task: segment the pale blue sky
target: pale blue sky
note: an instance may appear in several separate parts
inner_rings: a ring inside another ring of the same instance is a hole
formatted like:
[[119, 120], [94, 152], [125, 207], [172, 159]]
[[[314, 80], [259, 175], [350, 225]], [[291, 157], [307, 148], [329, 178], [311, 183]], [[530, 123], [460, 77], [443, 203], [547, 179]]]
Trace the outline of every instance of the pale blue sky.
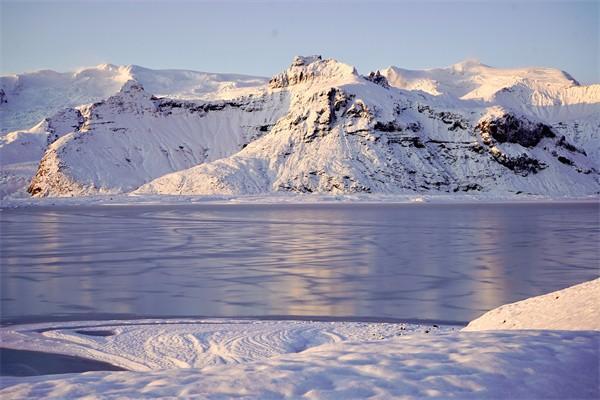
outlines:
[[153, 68], [174, 68], [221, 72], [233, 72], [269, 76], [286, 68], [295, 54], [321, 54], [354, 65], [363, 73], [393, 65], [408, 68], [446, 66], [467, 58], [477, 58], [486, 64], [501, 67], [538, 65], [563, 69], [584, 83], [600, 82], [599, 47], [599, 1], [418, 1], [327, 1], [217, 1], [23, 1], [1, 0], [1, 74], [49, 68], [62, 71], [107, 62], [118, 64], [136, 64]]

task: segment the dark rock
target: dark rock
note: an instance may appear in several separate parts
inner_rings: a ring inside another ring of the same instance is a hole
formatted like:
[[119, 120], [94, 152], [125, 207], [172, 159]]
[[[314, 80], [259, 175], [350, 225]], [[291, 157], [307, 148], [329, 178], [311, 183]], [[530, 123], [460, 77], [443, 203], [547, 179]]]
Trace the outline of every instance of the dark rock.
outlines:
[[545, 137], [551, 138], [556, 136], [549, 126], [542, 123], [534, 123], [524, 118], [519, 118], [511, 114], [505, 114], [500, 117], [493, 119], [482, 121], [475, 128], [481, 132], [485, 144], [491, 145], [490, 137], [499, 143], [516, 143], [526, 147], [534, 147]]
[[516, 173], [522, 176], [526, 176], [532, 173], [537, 173], [548, 166], [536, 159], [530, 157], [526, 154], [522, 154], [516, 157], [510, 157], [498, 151], [490, 153], [497, 162]]
[[386, 77], [385, 77], [379, 73], [381, 72], [379, 70], [375, 72], [371, 72], [367, 77], [366, 75], [365, 79], [372, 82], [385, 88], [389, 88], [390, 87]]
[[374, 129], [383, 132], [400, 132], [403, 130], [401, 126], [394, 121], [385, 122], [385, 123], [377, 121], [374, 126]]
[[572, 165], [574, 165], [573, 161], [563, 156], [558, 156], [558, 161], [566, 165], [574, 166]]
[[587, 156], [586, 152], [567, 142], [565, 137], [564, 135], [557, 141], [556, 146], [562, 147], [571, 152], [576, 152], [584, 155]]

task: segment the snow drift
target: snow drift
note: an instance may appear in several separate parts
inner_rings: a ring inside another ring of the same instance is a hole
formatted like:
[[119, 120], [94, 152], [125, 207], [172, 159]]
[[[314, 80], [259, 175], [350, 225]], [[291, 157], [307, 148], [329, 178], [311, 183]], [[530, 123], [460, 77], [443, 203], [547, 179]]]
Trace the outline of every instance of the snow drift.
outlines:
[[600, 331], [600, 278], [561, 290], [499, 307], [486, 313], [480, 317], [470, 322], [463, 331], [502, 330], [523, 329], [583, 330], [591, 330]]

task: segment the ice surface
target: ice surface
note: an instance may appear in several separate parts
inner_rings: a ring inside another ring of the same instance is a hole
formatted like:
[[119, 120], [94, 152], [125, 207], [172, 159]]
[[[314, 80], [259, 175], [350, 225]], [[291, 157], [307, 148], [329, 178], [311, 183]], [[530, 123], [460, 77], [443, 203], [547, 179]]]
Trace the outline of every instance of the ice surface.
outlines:
[[460, 203], [414, 203], [398, 204], [330, 202], [306, 204], [290, 203], [294, 198], [272, 199], [263, 205], [251, 199], [187, 204], [178, 199], [157, 199], [153, 204], [127, 203], [117, 197], [114, 202], [80, 206], [77, 199], [60, 201], [54, 206], [7, 208], [0, 212], [2, 235], [0, 242], [2, 322], [38, 321], [57, 316], [68, 319], [152, 317], [213, 316], [273, 316], [370, 317], [406, 320], [468, 321], [499, 305], [552, 291], [598, 277], [598, 203], [533, 202], [500, 204]]

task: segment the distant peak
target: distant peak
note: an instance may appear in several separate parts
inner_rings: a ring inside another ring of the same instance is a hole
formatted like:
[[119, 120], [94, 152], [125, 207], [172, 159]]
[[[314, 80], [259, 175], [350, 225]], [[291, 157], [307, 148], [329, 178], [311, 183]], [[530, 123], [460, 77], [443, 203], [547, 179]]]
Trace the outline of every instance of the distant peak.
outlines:
[[105, 70], [107, 71], [119, 69], [119, 66], [113, 64], [107, 63], [103, 63], [96, 66], [96, 68], [100, 70]]
[[470, 58], [468, 59], [467, 59], [452, 65], [451, 68], [454, 70], [459, 72], [469, 70], [480, 67], [488, 67], [479, 60], [475, 58]]
[[145, 93], [145, 91], [143, 87], [140, 83], [136, 81], [131, 79], [126, 82], [120, 89], [120, 93], [126, 94]]

